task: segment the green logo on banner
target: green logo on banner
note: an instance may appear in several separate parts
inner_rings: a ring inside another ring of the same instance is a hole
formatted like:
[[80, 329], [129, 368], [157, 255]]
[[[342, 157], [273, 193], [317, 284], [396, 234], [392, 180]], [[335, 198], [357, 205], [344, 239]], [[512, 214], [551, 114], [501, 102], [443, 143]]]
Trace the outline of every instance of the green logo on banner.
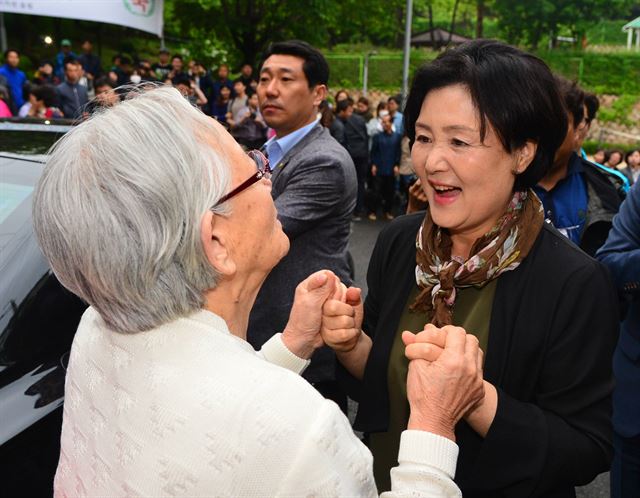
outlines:
[[150, 17], [153, 15], [155, 8], [155, 0], [123, 0], [123, 2], [128, 11], [134, 15], [145, 17]]

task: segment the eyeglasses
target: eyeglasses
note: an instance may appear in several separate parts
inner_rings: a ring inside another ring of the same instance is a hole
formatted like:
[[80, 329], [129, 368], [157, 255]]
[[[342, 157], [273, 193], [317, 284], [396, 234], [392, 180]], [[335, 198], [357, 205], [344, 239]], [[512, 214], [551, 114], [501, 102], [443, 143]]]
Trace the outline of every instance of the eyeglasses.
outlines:
[[271, 171], [267, 157], [261, 152], [257, 150], [252, 150], [248, 152], [248, 156], [255, 162], [257, 170], [256, 173], [237, 187], [222, 197], [215, 205], [211, 207], [212, 210], [240, 193], [259, 181], [264, 178], [269, 180], [271, 177]]

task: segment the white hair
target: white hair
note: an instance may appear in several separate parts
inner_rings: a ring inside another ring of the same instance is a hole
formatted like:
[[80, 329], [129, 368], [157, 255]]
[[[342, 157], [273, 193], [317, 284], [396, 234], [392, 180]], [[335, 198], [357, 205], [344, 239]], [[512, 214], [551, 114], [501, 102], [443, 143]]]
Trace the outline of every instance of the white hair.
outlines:
[[163, 86], [152, 89], [139, 89], [131, 92], [136, 95], [91, 118], [68, 133], [53, 147], [34, 196], [33, 209], [34, 228], [41, 247], [54, 272], [63, 285], [93, 306], [111, 329], [120, 332], [135, 332], [148, 330], [200, 309], [204, 303], [204, 291], [216, 287], [219, 276], [206, 258], [200, 236], [202, 215], [228, 190], [230, 182], [229, 159], [219, 144], [220, 133], [211, 119], [192, 106], [173, 88]]

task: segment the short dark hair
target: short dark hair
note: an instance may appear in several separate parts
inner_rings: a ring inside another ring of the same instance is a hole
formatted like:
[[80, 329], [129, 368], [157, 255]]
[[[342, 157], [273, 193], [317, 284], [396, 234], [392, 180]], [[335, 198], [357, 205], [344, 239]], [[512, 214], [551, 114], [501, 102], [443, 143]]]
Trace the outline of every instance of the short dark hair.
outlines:
[[233, 85], [235, 85], [237, 83], [241, 83], [246, 88], [247, 85], [246, 84], [242, 78], [238, 78], [233, 81]]
[[585, 93], [584, 103], [587, 111], [587, 123], [590, 124], [595, 118], [600, 105], [598, 97], [594, 94], [590, 93]]
[[66, 70], [67, 65], [71, 64], [72, 65], [80, 65], [80, 63], [78, 59], [73, 56], [66, 56], [63, 60], [63, 65]]
[[95, 80], [94, 84], [94, 88], [99, 88], [105, 86], [109, 86], [110, 88], [114, 88], [114, 86], [108, 76], [104, 76]]
[[131, 65], [132, 63], [132, 59], [127, 56], [121, 56], [120, 60], [120, 64], [124, 66], [125, 65]]
[[555, 75], [555, 80], [567, 112], [571, 114], [573, 121], [573, 129], [577, 128], [581, 123], [585, 117], [585, 92], [580, 88], [576, 82], [567, 79], [559, 75]]
[[353, 106], [353, 101], [351, 98], [347, 98], [339, 101], [336, 104], [336, 113], [338, 114], [346, 110], [351, 106]]
[[51, 107], [56, 105], [57, 99], [56, 89], [51, 85], [45, 85], [47, 84], [32, 88], [31, 94], [38, 100], [43, 101], [46, 107]]
[[183, 61], [183, 56], [180, 54], [174, 54], [171, 58], [171, 60], [176, 59], [176, 58], [182, 61]]
[[9, 54], [12, 52], [16, 53], [17, 56], [20, 57], [20, 53], [17, 49], [13, 48], [9, 48], [4, 51], [3, 56], [4, 60], [6, 60], [7, 59]]
[[388, 98], [387, 102], [392, 101], [394, 101], [399, 107], [401, 104], [402, 100], [401, 96], [397, 95], [393, 95]]
[[484, 141], [488, 123], [495, 131], [504, 149], [509, 153], [522, 147], [529, 139], [537, 143], [537, 150], [533, 160], [524, 172], [516, 176], [513, 190], [523, 190], [534, 186], [551, 168], [556, 151], [565, 138], [567, 130], [567, 116], [552, 74], [547, 65], [537, 57], [501, 42], [490, 40], [474, 40], [445, 52], [432, 62], [419, 69], [415, 75], [404, 112], [405, 130], [412, 147], [415, 140], [415, 125], [427, 94], [434, 90], [458, 84], [466, 87], [477, 110], [480, 122], [480, 138]]
[[185, 73], [179, 73], [175, 75], [171, 81], [174, 86], [181, 84], [188, 86], [192, 85], [191, 84], [191, 80], [189, 76]]
[[165, 54], [169, 55], [170, 53], [170, 51], [169, 50], [165, 48], [161, 48], [158, 53], [161, 54]]
[[640, 148], [633, 148], [627, 152], [624, 157], [625, 162], [628, 164], [629, 157], [635, 152], [640, 152]]
[[363, 104], [367, 106], [368, 107], [370, 106], [370, 102], [369, 101], [366, 97], [363, 96], [359, 98], [358, 99], [357, 103], [359, 104]]
[[262, 67], [267, 59], [273, 55], [289, 55], [298, 57], [304, 60], [303, 67], [303, 71], [308, 82], [309, 89], [319, 85], [327, 85], [329, 78], [329, 67], [327, 62], [321, 52], [304, 41], [296, 40], [290, 40], [288, 41], [271, 43], [265, 53], [260, 67]]

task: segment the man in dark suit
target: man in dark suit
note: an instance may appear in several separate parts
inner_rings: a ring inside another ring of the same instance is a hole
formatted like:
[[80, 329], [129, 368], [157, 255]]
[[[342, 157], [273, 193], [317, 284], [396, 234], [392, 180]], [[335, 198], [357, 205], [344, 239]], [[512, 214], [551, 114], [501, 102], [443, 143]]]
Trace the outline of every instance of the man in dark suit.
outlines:
[[[268, 49], [261, 70], [257, 90], [263, 119], [277, 134], [263, 146], [272, 167], [272, 194], [284, 231], [290, 239], [290, 252], [270, 273], [260, 291], [250, 317], [248, 340], [257, 349], [275, 334], [283, 331], [286, 326], [296, 286], [312, 272], [322, 269], [332, 270], [347, 285], [351, 284], [347, 252], [350, 229], [350, 221], [356, 202], [357, 183], [354, 165], [348, 153], [319, 122], [317, 115], [319, 105], [326, 97], [329, 72], [328, 64], [320, 52], [306, 43], [299, 41], [273, 43]], [[346, 397], [335, 380], [336, 359], [333, 353], [326, 347], [316, 351], [304, 375], [325, 397], [335, 400], [346, 412]]]
[[354, 112], [354, 101], [350, 97], [346, 99], [339, 101], [336, 105], [337, 122], [343, 123], [344, 129], [345, 146], [351, 157], [355, 165], [358, 183], [358, 191], [356, 207], [354, 214], [354, 220], [365, 214], [364, 204], [365, 184], [369, 167], [369, 157], [368, 138], [366, 123], [363, 117]]
[[597, 258], [608, 266], [620, 295], [626, 302], [626, 315], [621, 327], [619, 339], [613, 360], [613, 366], [616, 383], [613, 399], [614, 458], [611, 471], [611, 498], [618, 498], [640, 496], [640, 308], [640, 185], [634, 184], [613, 223], [613, 227], [604, 246], [597, 252]]

